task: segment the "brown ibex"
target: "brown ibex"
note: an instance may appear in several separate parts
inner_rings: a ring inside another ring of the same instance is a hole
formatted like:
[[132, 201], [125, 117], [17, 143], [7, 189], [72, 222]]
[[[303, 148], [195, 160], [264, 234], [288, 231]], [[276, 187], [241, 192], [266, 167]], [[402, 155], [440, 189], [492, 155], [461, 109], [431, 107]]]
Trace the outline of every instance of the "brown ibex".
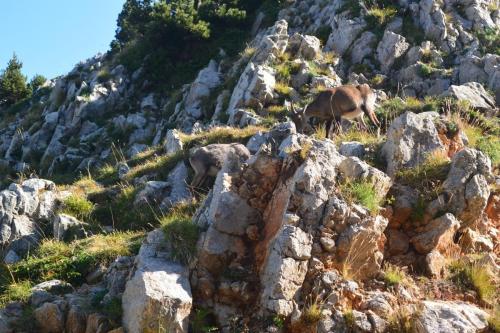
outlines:
[[189, 161], [195, 172], [195, 175], [191, 183], [191, 187], [197, 187], [202, 185], [208, 176], [215, 177], [222, 167], [225, 160], [229, 154], [233, 154], [242, 162], [246, 161], [251, 155], [248, 149], [244, 145], [237, 143], [232, 143], [230, 144], [212, 144], [196, 149], [190, 156]]
[[316, 117], [318, 120], [326, 122], [326, 129], [327, 137], [329, 136], [332, 123], [340, 124], [341, 118], [352, 120], [357, 119], [361, 122], [362, 126], [367, 128], [362, 115], [366, 114], [377, 127], [380, 127], [380, 123], [374, 112], [376, 96], [366, 83], [361, 85], [345, 85], [329, 89], [323, 91], [309, 104], [302, 111], [295, 111], [292, 103], [292, 112], [291, 117], [295, 124], [298, 132], [302, 132], [311, 117]]

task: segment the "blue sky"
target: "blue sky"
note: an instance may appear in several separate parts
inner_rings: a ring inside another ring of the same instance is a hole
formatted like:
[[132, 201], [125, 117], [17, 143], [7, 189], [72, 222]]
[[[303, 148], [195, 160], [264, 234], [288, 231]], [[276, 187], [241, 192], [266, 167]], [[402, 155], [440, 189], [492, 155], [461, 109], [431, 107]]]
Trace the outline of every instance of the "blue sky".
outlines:
[[116, 20], [125, 0], [0, 0], [0, 70], [4, 69], [14, 51], [23, 63], [23, 72], [29, 78], [38, 73], [50, 78], [67, 73], [80, 61], [88, 58], [99, 52], [107, 51], [113, 38], [116, 27]]

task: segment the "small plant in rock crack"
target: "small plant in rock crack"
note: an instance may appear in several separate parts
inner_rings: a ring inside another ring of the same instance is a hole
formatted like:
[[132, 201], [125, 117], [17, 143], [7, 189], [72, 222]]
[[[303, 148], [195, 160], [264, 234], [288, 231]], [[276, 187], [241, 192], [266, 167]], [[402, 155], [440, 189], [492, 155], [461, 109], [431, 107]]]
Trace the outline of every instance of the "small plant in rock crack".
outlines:
[[387, 286], [390, 287], [402, 284], [406, 282], [408, 277], [407, 277], [405, 272], [399, 267], [393, 265], [387, 264], [384, 270], [384, 280]]
[[355, 203], [360, 204], [367, 208], [372, 214], [376, 214], [378, 211], [384, 199], [376, 192], [375, 185], [371, 181], [365, 180], [358, 180], [346, 179], [339, 185], [339, 189], [342, 196], [348, 203]]
[[295, 333], [309, 333], [316, 332], [316, 328], [319, 321], [320, 322], [323, 317], [323, 313], [322, 313], [325, 303], [325, 299], [320, 296], [316, 294], [312, 294], [305, 302], [300, 317], [296, 322], [292, 323], [290, 332]]

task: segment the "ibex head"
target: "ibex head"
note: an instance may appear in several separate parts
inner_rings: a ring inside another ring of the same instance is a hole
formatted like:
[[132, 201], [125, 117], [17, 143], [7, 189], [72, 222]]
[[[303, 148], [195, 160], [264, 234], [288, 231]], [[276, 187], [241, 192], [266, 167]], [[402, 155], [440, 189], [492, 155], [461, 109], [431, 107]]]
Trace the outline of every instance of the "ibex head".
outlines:
[[305, 108], [306, 110], [307, 106], [301, 110], [296, 110], [292, 101], [291, 105], [291, 109], [290, 116], [296, 127], [296, 129], [298, 133], [302, 133], [305, 128], [307, 121], [305, 113]]
[[365, 114], [369, 117], [373, 124], [374, 124], [378, 127], [380, 127], [380, 123], [374, 111], [377, 106], [376, 101], [377, 96], [369, 86], [368, 84], [362, 84], [355, 87], [359, 90], [364, 101], [364, 110]]

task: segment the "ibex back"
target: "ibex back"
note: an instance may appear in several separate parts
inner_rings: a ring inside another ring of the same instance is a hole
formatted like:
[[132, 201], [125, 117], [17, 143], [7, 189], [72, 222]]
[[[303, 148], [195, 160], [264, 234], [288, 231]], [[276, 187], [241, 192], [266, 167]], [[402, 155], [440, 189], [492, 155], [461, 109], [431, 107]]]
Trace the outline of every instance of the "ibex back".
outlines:
[[299, 132], [303, 132], [304, 129], [311, 117], [315, 117], [320, 120], [326, 122], [327, 137], [328, 136], [333, 122], [339, 123], [342, 117], [350, 120], [357, 119], [366, 127], [363, 117], [365, 113], [378, 128], [380, 124], [374, 112], [376, 97], [374, 93], [366, 83], [362, 85], [345, 85], [323, 91], [308, 105], [302, 110], [297, 112], [292, 109], [292, 118]]
[[190, 185], [197, 188], [203, 184], [208, 176], [215, 177], [222, 167], [224, 162], [229, 154], [233, 154], [238, 158], [240, 162], [244, 162], [250, 157], [250, 153], [244, 145], [237, 143], [230, 144], [211, 144], [198, 149], [193, 152], [189, 159], [191, 165], [195, 172], [195, 175]]

